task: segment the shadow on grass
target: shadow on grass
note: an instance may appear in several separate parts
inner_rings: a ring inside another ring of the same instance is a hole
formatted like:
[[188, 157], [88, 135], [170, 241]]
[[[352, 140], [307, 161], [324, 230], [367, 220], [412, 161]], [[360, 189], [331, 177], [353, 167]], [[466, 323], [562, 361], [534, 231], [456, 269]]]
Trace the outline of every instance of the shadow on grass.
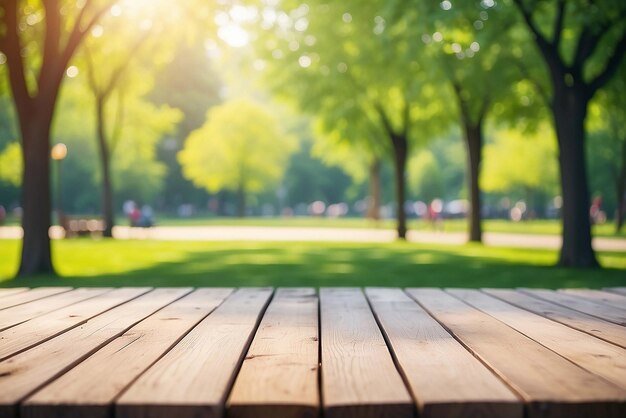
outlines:
[[[296, 243], [277, 245], [247, 245], [235, 248], [222, 248], [218, 246], [203, 248], [194, 247], [183, 252], [174, 260], [158, 261], [158, 254], [152, 264], [117, 274], [97, 273], [90, 276], [66, 276], [61, 279], [45, 276], [24, 280], [3, 281], [2, 286], [26, 285], [30, 286], [57, 285], [84, 286], [342, 286], [458, 287], [543, 287], [548, 288], [622, 286], [626, 285], [626, 271], [618, 269], [588, 270], [576, 270], [551, 267], [555, 257], [554, 253], [538, 250], [488, 249], [469, 246], [432, 249], [410, 245], [376, 246], [329, 245], [301, 244]], [[610, 255], [621, 259], [624, 255]]]

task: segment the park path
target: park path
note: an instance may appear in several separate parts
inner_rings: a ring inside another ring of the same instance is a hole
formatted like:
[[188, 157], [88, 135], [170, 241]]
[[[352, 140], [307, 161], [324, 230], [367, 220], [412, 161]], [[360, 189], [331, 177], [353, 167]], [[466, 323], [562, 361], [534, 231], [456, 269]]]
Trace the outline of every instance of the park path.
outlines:
[[[396, 236], [395, 231], [388, 229], [344, 228], [288, 227], [219, 226], [195, 226], [191, 227], [179, 226], [174, 227], [160, 226], [148, 229], [119, 226], [114, 228], [114, 236], [119, 239], [181, 240], [204, 241], [260, 241], [291, 242], [304, 241], [382, 243], [395, 241]], [[561, 236], [549, 235], [499, 233], [488, 233], [484, 234], [484, 243], [489, 246], [554, 249], [560, 248]], [[466, 242], [468, 236], [463, 232], [408, 231], [408, 240], [412, 242], [430, 244], [460, 245]], [[600, 251], [626, 252], [626, 239], [596, 237], [593, 241], [594, 249]], [[0, 239], [19, 239], [23, 233], [20, 227], [0, 227]], [[62, 231], [57, 227], [52, 227], [51, 236], [56, 239], [62, 236]]]

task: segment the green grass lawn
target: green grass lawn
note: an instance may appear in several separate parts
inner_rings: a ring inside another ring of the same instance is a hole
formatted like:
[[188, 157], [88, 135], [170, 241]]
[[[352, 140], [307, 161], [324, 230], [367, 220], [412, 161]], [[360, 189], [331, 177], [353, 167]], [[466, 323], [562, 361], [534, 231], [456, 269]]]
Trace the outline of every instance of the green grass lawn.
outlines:
[[22, 280], [10, 280], [16, 269], [20, 243], [15, 240], [0, 240], [0, 286], [31, 286], [54, 285], [87, 286], [387, 286], [527, 287], [581, 287], [626, 286], [626, 253], [599, 253], [600, 260], [606, 268], [602, 270], [575, 270], [552, 267], [557, 257], [556, 252], [547, 250], [496, 248], [477, 245], [450, 246], [417, 244], [400, 242], [388, 244], [227, 242], [120, 241], [107, 240], [74, 239], [53, 242], [54, 259], [62, 278], [44, 276]]

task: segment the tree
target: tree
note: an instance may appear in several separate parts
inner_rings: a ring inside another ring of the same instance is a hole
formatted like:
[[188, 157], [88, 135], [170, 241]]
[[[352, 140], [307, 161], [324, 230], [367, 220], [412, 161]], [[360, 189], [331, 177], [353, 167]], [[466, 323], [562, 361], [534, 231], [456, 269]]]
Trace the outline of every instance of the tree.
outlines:
[[176, 154], [182, 149], [185, 138], [194, 130], [199, 128], [204, 123], [208, 109], [220, 102], [220, 91], [223, 86], [203, 43], [198, 40], [189, 45], [182, 43], [177, 46], [174, 57], [171, 62], [165, 65], [155, 76], [155, 87], [148, 97], [157, 104], [166, 104], [181, 110], [184, 116], [183, 120], [178, 124], [176, 132], [165, 138], [159, 145], [158, 154], [159, 160], [167, 166], [167, 174], [161, 199], [162, 208], [174, 208], [183, 203], [192, 203], [196, 205], [204, 205], [207, 198], [207, 192], [203, 189], [197, 188], [189, 181], [183, 177], [180, 165], [176, 158]]
[[415, 1], [411, 4], [401, 1], [393, 3], [395, 10], [395, 25], [407, 28], [415, 42], [423, 44], [429, 51], [430, 62], [439, 68], [446, 79], [442, 85], [450, 89], [452, 98], [456, 105], [457, 116], [466, 150], [467, 181], [469, 196], [468, 236], [470, 241], [482, 242], [481, 211], [481, 193], [479, 179], [485, 126], [490, 113], [496, 104], [510, 100], [511, 94], [510, 86], [519, 78], [519, 72], [511, 63], [516, 61], [508, 44], [513, 43], [510, 34], [514, 27], [510, 10], [492, 2], [427, 2]]
[[210, 109], [205, 124], [199, 129], [191, 133], [178, 157], [183, 169], [183, 174], [198, 186], [206, 188], [210, 193], [226, 189], [236, 192], [238, 201], [238, 216], [245, 216], [247, 194], [260, 192], [277, 183], [282, 177], [290, 154], [295, 148], [290, 138], [282, 132], [275, 117], [261, 105], [247, 99], [236, 99]]
[[[50, 130], [60, 87], [70, 60], [85, 36], [101, 16], [112, 5], [113, 1], [105, 1], [98, 3], [94, 0], [81, 1], [41, 0], [43, 10], [18, 0], [0, 0], [0, 50], [6, 57], [12, 94], [17, 114], [23, 152], [24, 171], [22, 185], [23, 227], [24, 233], [22, 251], [18, 276], [32, 275], [38, 273], [54, 273], [48, 231], [50, 224], [51, 203], [49, 173]], [[23, 55], [25, 45], [40, 46], [29, 50], [38, 52]], [[33, 65], [34, 61], [39, 63], [38, 73], [33, 74]]]
[[365, 148], [373, 140], [381, 158], [390, 158], [393, 164], [398, 238], [405, 239], [407, 230], [405, 206], [406, 196], [406, 163], [412, 147], [431, 138], [440, 125], [439, 116], [446, 118], [448, 114], [439, 111], [446, 95], [426, 80], [438, 80], [436, 69], [427, 64], [428, 59], [420, 54], [424, 50], [400, 28], [387, 28], [384, 2], [360, 2], [336, 3], [316, 2], [298, 5], [288, 2], [273, 13], [274, 18], [264, 16], [260, 26], [269, 29], [261, 32], [257, 38], [259, 49], [266, 52], [262, 62], [266, 64], [266, 79], [272, 91], [279, 97], [286, 97], [303, 111], [323, 120], [330, 133], [334, 131], [357, 147]]
[[622, 2], [563, 0], [553, 1], [531, 0], [513, 0], [519, 11], [549, 72], [551, 91], [549, 101], [559, 146], [559, 163], [563, 202], [563, 233], [559, 265], [578, 267], [597, 267], [598, 263], [591, 245], [591, 229], [589, 215], [589, 190], [585, 157], [585, 122], [590, 101], [598, 91], [609, 82], [616, 72], [626, 52], [626, 4]]
[[[335, 129], [319, 127], [312, 150], [313, 154], [327, 164], [341, 168], [346, 173], [357, 183], [363, 183], [365, 179], [369, 181], [369, 191], [367, 211], [367, 217], [374, 220], [379, 220], [382, 195], [381, 184], [381, 172], [382, 160], [381, 153], [371, 150], [376, 144], [375, 137], [369, 143], [361, 140], [365, 145], [360, 147], [356, 145], [354, 141], [343, 139]], [[371, 144], [371, 148], [365, 144]]]
[[[159, 30], [158, 23], [149, 19], [145, 12], [138, 31], [138, 17], [132, 15], [132, 9], [126, 10], [119, 6], [119, 13], [103, 18], [96, 30], [83, 44], [79, 58], [83, 59], [87, 77], [87, 85], [93, 97], [96, 120], [96, 138], [98, 145], [102, 185], [101, 189], [102, 195], [101, 201], [104, 224], [103, 237], [111, 237], [115, 219], [111, 167], [112, 157], [121, 135], [126, 113], [125, 98], [133, 88], [133, 84], [128, 82], [129, 72], [138, 70], [137, 65], [143, 54], [155, 55], [155, 48], [150, 48], [149, 42]], [[108, 113], [110, 100], [115, 94], [117, 99], [114, 116]], [[158, 42], [159, 49], [163, 50], [164, 42]], [[150, 63], [155, 66], [155, 59]], [[159, 8], [155, 7], [153, 12]]]

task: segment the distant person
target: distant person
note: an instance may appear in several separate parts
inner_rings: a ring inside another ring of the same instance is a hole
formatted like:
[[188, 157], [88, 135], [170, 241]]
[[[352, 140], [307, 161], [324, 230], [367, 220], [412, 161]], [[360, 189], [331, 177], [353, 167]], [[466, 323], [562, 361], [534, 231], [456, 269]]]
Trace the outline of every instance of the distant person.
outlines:
[[428, 206], [427, 214], [432, 226], [434, 230], [442, 229], [442, 225], [441, 216], [443, 208], [443, 201], [440, 199], [434, 199]]
[[601, 196], [598, 196], [593, 199], [592, 204], [590, 208], [590, 217], [593, 224], [603, 224], [606, 220], [606, 215], [604, 211], [602, 211], [602, 201], [603, 201]]
[[1, 204], [0, 207], [0, 226], [3, 225], [4, 225], [6, 218], [6, 210]]
[[129, 214], [130, 226], [133, 227], [138, 227], [141, 219], [141, 212], [138, 206], [133, 204], [133, 208], [131, 210]]
[[139, 226], [146, 228], [151, 227], [154, 225], [154, 213], [152, 208], [148, 205], [144, 205], [141, 209], [140, 214]]

